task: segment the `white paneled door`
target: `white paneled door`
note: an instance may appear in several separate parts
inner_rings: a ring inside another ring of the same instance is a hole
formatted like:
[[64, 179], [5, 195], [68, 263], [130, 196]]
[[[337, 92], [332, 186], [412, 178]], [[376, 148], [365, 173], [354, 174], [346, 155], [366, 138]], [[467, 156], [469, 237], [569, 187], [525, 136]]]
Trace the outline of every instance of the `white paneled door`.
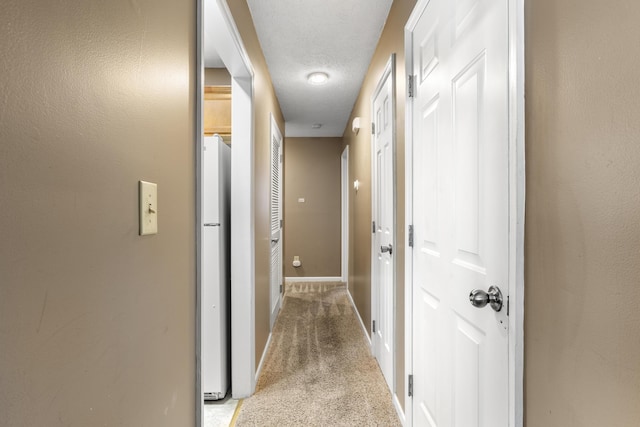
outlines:
[[271, 257], [270, 280], [270, 327], [272, 328], [280, 308], [281, 304], [283, 276], [282, 269], [282, 141], [282, 136], [272, 116], [271, 121], [271, 169], [270, 216], [271, 238]]
[[[411, 416], [413, 426], [507, 427], [509, 414], [508, 357], [509, 203], [508, 66], [508, 0], [430, 0], [411, 33], [413, 90], [411, 105], [412, 134], [411, 195], [413, 235], [411, 282], [412, 318], [413, 402]], [[499, 295], [488, 292], [492, 285], [502, 290], [503, 306], [499, 307]]]
[[372, 325], [374, 354], [377, 359], [390, 390], [395, 393], [394, 378], [394, 326], [395, 288], [394, 284], [395, 206], [394, 175], [395, 151], [394, 144], [395, 140], [394, 107], [395, 56], [392, 55], [374, 92], [372, 106], [372, 139], [373, 157], [372, 174], [373, 192], [372, 197], [373, 209], [372, 214], [374, 235], [372, 241], [372, 275], [373, 289], [372, 293], [373, 321], [376, 322]]

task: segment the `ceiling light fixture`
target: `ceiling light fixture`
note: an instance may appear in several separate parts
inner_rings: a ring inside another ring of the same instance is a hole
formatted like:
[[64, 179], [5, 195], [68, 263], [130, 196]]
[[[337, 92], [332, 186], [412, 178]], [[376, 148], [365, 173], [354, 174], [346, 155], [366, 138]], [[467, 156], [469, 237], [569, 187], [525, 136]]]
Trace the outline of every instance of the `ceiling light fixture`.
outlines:
[[316, 123], [312, 125], [313, 130], [314, 129], [318, 129], [322, 127], [322, 124], [320, 123]]
[[320, 85], [324, 84], [328, 81], [329, 77], [327, 73], [321, 72], [315, 72], [310, 74], [309, 74], [307, 78], [309, 83], [313, 85]]

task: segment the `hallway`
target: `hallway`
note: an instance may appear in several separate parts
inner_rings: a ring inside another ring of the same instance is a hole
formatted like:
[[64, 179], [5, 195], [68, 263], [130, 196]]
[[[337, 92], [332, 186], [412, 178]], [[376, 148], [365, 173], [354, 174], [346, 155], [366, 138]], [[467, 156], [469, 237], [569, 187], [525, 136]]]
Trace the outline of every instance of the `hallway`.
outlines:
[[361, 325], [355, 312], [344, 284], [327, 282], [315, 283], [298, 282], [287, 284], [283, 306], [275, 325], [272, 338], [257, 385], [256, 394], [242, 402], [236, 426], [293, 426], [298, 425], [315, 426], [337, 426], [400, 425], [389, 392], [377, 363], [372, 356]]
[[[396, 54], [396, 200], [394, 296], [395, 358], [390, 396], [342, 376], [336, 389], [322, 382], [344, 362], [360, 370], [372, 369], [360, 325], [351, 326], [364, 356], [338, 356], [312, 328], [282, 362], [265, 350], [294, 337], [281, 330], [271, 337], [271, 231], [270, 204], [271, 124], [274, 120], [286, 139], [297, 138], [286, 126], [294, 120], [277, 97], [277, 79], [268, 66], [249, 3], [269, 8], [272, 2], [246, 1], [115, 0], [110, 2], [5, 0], [0, 7], [0, 51], [2, 56], [0, 124], [0, 426], [201, 426], [203, 418], [199, 355], [200, 229], [198, 142], [203, 129], [201, 111], [203, 5], [215, 4], [225, 11], [229, 45], [242, 50], [227, 63], [236, 88], [234, 105], [250, 105], [232, 132], [237, 171], [246, 171], [233, 223], [239, 230], [234, 280], [237, 324], [245, 329], [231, 335], [240, 348], [233, 357], [236, 397], [245, 398], [255, 391], [258, 367], [265, 374], [253, 402], [291, 381], [286, 402], [277, 403], [278, 416], [302, 411], [313, 398], [325, 405], [308, 415], [322, 423], [329, 407], [365, 413], [378, 393], [391, 401], [405, 426], [418, 425], [412, 415], [421, 393], [431, 392], [417, 378], [430, 361], [413, 357], [413, 273], [406, 262], [426, 240], [411, 216], [413, 194], [428, 202], [426, 186], [414, 185], [407, 168], [416, 163], [423, 170], [437, 170], [415, 155], [421, 153], [439, 167], [437, 152], [414, 150], [412, 98], [422, 74], [450, 71], [442, 86], [470, 101], [454, 103], [439, 95], [429, 105], [460, 117], [477, 102], [479, 77], [489, 55], [475, 50], [454, 66], [443, 60], [455, 40], [474, 42], [471, 30], [487, 0], [428, 1], [461, 9], [446, 12], [454, 27], [422, 46], [418, 71], [409, 69], [404, 30], [417, 1], [393, 0], [378, 40], [350, 53], [347, 60], [372, 48], [356, 98], [340, 116], [344, 123], [335, 133], [335, 180], [339, 181], [340, 152], [348, 146], [348, 250], [335, 241], [328, 254], [348, 253], [347, 269], [315, 270], [319, 240], [303, 236], [301, 245], [284, 241], [287, 267], [298, 257], [302, 264], [284, 277], [307, 280], [343, 277], [369, 336], [380, 321], [373, 309], [373, 249], [372, 204], [371, 96], [391, 55]], [[640, 426], [640, 220], [640, 87], [637, 83], [640, 1], [508, 0], [515, 64], [507, 70], [523, 93], [512, 98], [508, 135], [522, 145], [509, 153], [511, 161], [527, 161], [525, 170], [511, 170], [521, 184], [509, 187], [527, 197], [519, 211], [523, 242], [510, 244], [523, 256], [502, 282], [521, 283], [525, 292], [506, 300], [512, 322], [509, 331], [517, 330], [522, 358], [515, 381], [508, 426]], [[320, 94], [331, 103], [342, 91], [341, 68], [323, 70], [321, 61], [283, 82], [308, 85], [310, 104], [319, 105]], [[294, 194], [288, 188], [294, 207], [285, 212], [283, 235], [300, 237], [291, 215], [297, 211], [311, 221], [302, 230], [319, 230], [326, 204], [307, 187]], [[340, 18], [331, 35], [346, 42], [345, 28], [356, 29], [371, 19], [368, 9], [345, 21], [353, 2], [330, 2], [346, 9], [329, 17]], [[157, 184], [157, 209], [141, 202], [140, 181]], [[316, 15], [290, 20], [312, 43], [326, 38], [307, 36]], [[157, 234], [141, 234], [140, 219], [153, 213], [158, 219]], [[461, 143], [441, 145], [449, 152], [487, 128], [474, 116], [479, 129], [459, 134]], [[316, 116], [306, 126], [315, 139], [332, 127]], [[330, 311], [346, 316], [352, 311], [345, 297], [335, 298]], [[310, 84], [311, 71], [324, 71], [330, 79], [323, 87]], [[458, 379], [487, 372], [465, 363]], [[462, 163], [444, 182], [465, 178], [456, 171], [477, 171]], [[302, 353], [317, 364], [292, 369]], [[301, 293], [296, 299], [323, 314], [324, 304], [310, 304]], [[455, 128], [433, 125], [429, 130], [450, 136]], [[342, 187], [314, 178], [337, 196]], [[272, 23], [290, 14], [260, 13]], [[335, 58], [330, 50], [324, 54], [313, 47], [320, 60]], [[461, 292], [456, 301], [467, 306], [469, 292]], [[283, 59], [302, 63], [290, 50]], [[485, 199], [485, 193], [475, 193], [472, 205]], [[266, 374], [285, 372], [278, 383]], [[450, 311], [464, 325], [464, 312]], [[433, 308], [440, 303], [432, 294], [428, 299]], [[470, 324], [466, 337], [478, 337]], [[509, 197], [514, 207], [525, 200]], [[286, 46], [303, 38], [288, 37]], [[309, 11], [306, 1], [295, 4]], [[324, 319], [329, 325], [341, 316]]]

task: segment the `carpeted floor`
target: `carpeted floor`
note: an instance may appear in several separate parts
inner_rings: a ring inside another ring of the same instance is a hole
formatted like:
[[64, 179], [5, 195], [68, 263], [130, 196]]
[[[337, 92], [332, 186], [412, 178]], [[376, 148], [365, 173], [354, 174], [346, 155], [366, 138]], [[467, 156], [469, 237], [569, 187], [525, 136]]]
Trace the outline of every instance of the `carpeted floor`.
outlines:
[[243, 403], [235, 426], [400, 426], [391, 396], [378, 365], [371, 355], [361, 327], [348, 298], [344, 284], [312, 283], [287, 284], [282, 310], [274, 327], [271, 344], [266, 356], [255, 394]]

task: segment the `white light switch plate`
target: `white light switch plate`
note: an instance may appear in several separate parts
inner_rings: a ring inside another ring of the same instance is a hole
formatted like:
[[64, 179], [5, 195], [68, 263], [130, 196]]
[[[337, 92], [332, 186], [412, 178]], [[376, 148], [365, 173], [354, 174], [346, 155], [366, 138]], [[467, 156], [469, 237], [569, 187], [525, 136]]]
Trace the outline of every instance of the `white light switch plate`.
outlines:
[[144, 181], [139, 181], [139, 224], [140, 222], [139, 234], [142, 235], [157, 234], [158, 230], [157, 221], [158, 212], [157, 199], [157, 184]]

